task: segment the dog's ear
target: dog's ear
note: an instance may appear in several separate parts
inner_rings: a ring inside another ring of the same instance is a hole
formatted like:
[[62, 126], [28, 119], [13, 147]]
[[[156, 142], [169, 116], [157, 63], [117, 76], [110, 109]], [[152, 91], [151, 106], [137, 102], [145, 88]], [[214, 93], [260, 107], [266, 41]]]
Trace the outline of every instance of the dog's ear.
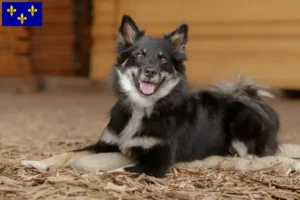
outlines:
[[188, 25], [185, 23], [179, 26], [173, 31], [170, 33], [166, 35], [164, 35], [164, 38], [170, 42], [172, 46], [175, 50], [183, 51], [185, 50], [185, 46], [188, 40]]
[[144, 35], [144, 31], [141, 31], [132, 18], [128, 15], [123, 15], [120, 27], [119, 28], [119, 32], [120, 36], [119, 41], [120, 42], [124, 45], [125, 44], [133, 44], [137, 39], [143, 35]]

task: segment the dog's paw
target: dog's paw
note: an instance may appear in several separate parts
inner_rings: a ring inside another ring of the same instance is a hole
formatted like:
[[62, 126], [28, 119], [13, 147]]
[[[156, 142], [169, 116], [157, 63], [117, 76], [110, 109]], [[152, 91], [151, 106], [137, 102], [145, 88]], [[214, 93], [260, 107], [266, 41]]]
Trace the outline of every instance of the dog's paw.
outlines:
[[96, 175], [101, 175], [105, 174], [105, 172], [97, 172]]
[[23, 160], [22, 162], [21, 160], [21, 165], [26, 166], [31, 166], [40, 170], [41, 170], [45, 171], [49, 169], [49, 168], [50, 167], [45, 164], [39, 161], [29, 160]]
[[122, 172], [126, 173], [124, 169], [124, 167], [119, 167], [121, 168], [112, 169], [114, 170], [109, 170], [105, 172], [97, 172], [96, 175], [102, 175], [106, 173], [115, 173]]

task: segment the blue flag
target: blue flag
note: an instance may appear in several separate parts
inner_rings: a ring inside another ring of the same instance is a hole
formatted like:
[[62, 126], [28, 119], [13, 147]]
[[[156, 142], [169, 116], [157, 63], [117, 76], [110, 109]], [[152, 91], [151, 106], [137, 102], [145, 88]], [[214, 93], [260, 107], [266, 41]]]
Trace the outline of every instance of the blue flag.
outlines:
[[42, 2], [2, 2], [2, 26], [42, 26]]

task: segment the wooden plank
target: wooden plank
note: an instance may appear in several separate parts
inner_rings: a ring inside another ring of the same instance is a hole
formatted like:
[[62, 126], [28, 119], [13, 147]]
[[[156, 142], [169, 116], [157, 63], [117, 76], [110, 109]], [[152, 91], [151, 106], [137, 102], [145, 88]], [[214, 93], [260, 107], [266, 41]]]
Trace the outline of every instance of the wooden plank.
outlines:
[[[50, 1], [46, 0], [46, 2], [43, 2], [43, 11], [45, 10], [55, 12], [53, 11], [62, 12], [68, 12], [72, 11], [73, 8], [71, 7], [73, 6], [71, 1], [62, 1], [58, 3], [52, 2], [54, 1], [48, 2]], [[66, 2], [66, 4], [61, 4], [64, 2]], [[46, 3], [47, 2], [49, 3]]]
[[267, 84], [273, 87], [286, 88], [292, 89], [299, 88], [300, 82], [299, 76], [300, 70], [300, 65], [299, 67], [300, 60], [299, 56], [287, 56], [283, 57], [275, 56], [256, 56], [244, 55], [235, 57], [231, 56], [223, 56], [220, 55], [216, 56], [199, 56], [189, 60], [186, 64], [187, 66], [187, 73], [190, 83], [205, 84], [218, 82], [222, 80], [229, 80], [235, 76], [240, 73], [250, 76], [254, 76], [261, 80]]
[[148, 1], [132, 0], [119, 0], [119, 20], [124, 13], [130, 14], [141, 22], [147, 22], [151, 23], [159, 20], [161, 23], [170, 22], [192, 22], [223, 21], [253, 21], [296, 20], [300, 20], [300, 16], [299, 12], [300, 4], [300, 0], [250, 0], [228, 0], [224, 1], [216, 0], [188, 0], [184, 1], [180, 0], [167, 1], [153, 0]]
[[0, 55], [1, 53], [2, 52], [11, 50], [10, 49], [10, 45], [9, 41], [5, 40], [5, 38], [2, 40], [0, 36]]
[[73, 72], [72, 64], [73, 66], [72, 62], [66, 63], [68, 62], [63, 62], [55, 64], [51, 63], [51, 61], [46, 64], [44, 64], [46, 63], [42, 60], [38, 61], [35, 61], [36, 64], [42, 65], [42, 67], [38, 67], [37, 69], [38, 71], [36, 72], [41, 72], [46, 71], [51, 72], [49, 71], [54, 71], [55, 73], [60, 70], [65, 71], [71, 71]]
[[43, 29], [33, 28], [32, 31], [32, 35], [38, 38], [41, 37], [52, 37], [59, 36], [57, 37], [63, 36], [71, 38], [73, 38], [72, 32], [73, 34], [73, 32], [71, 24], [67, 25], [63, 24], [45, 24], [45, 26], [43, 26]]
[[234, 54], [238, 55], [243, 54], [254, 54], [258, 55], [262, 54], [265, 55], [270, 54], [275, 55], [289, 55], [287, 54], [295, 55], [299, 55], [300, 49], [300, 38], [256, 38], [231, 38], [209, 39], [194, 39], [189, 41], [186, 46], [188, 55], [193, 53], [198, 54], [230, 54], [234, 55]]
[[0, 64], [1, 62], [0, 69], [0, 74], [1, 76], [6, 75], [12, 75], [17, 74], [18, 71], [17, 66], [16, 60], [16, 56], [10, 53], [1, 53], [0, 56]]
[[65, 41], [69, 42], [73, 40], [74, 38], [74, 36], [72, 35], [68, 35], [67, 33], [65, 34], [60, 34], [54, 35], [50, 36], [52, 35], [39, 34], [35, 34], [35, 40], [33, 41], [45, 41], [57, 39], [57, 41]]
[[42, 29], [37, 27], [32, 28], [34, 29], [34, 33], [41, 33], [51, 35], [51, 33], [48, 33], [47, 29], [48, 30], [55, 31], [55, 33], [59, 33], [64, 34], [65, 31], [69, 31], [67, 32], [73, 31], [73, 25], [71, 24], [67, 24], [51, 23], [46, 23], [42, 25], [44, 26], [43, 27]]
[[17, 62], [18, 74], [23, 76], [28, 75], [32, 75], [31, 62], [31, 58], [29, 56], [19, 55], [17, 57]]
[[39, 68], [38, 71], [35, 71], [35, 74], [43, 75], [52, 76], [74, 76], [74, 72], [72, 71], [70, 67], [66, 68], [54, 68], [56, 69], [48, 68]]
[[34, 48], [34, 55], [37, 56], [46, 56], [50, 57], [57, 56], [71, 56], [71, 57], [67, 57], [64, 59], [68, 58], [66, 59], [71, 59], [72, 56], [70, 55], [73, 55], [72, 49], [74, 48], [69, 47], [71, 48], [66, 48], [62, 51], [55, 51], [57, 50], [53, 48], [52, 51], [48, 51], [47, 49], [41, 49], [43, 48], [38, 49]]
[[102, 23], [110, 25], [114, 24], [116, 21], [117, 4], [118, 2], [110, 0], [93, 0], [93, 16], [95, 16], [93, 20], [96, 20], [92, 23], [98, 24], [102, 24]]
[[[260, 22], [254, 23], [248, 23], [244, 22], [238, 23], [189, 23], [189, 38], [208, 37], [276, 37], [274, 36], [283, 37], [295, 37], [300, 35], [300, 21], [298, 22], [292, 22], [264, 23]], [[180, 23], [139, 23], [137, 22], [142, 29], [146, 30], [146, 35], [157, 37], [161, 37], [164, 33], [168, 33], [174, 30]], [[114, 37], [118, 35], [118, 30], [114, 27], [110, 25], [104, 24], [95, 24], [92, 28], [92, 34], [94, 38], [110, 37]]]
[[28, 38], [30, 34], [29, 31], [29, 29], [24, 27], [1, 27], [0, 35], [5, 36], [6, 36], [6, 37], [10, 35], [10, 36], [14, 36], [20, 38]]
[[12, 27], [5, 27], [1, 27], [2, 31], [1, 29], [0, 34], [6, 37], [28, 37], [29, 35], [28, 29], [27, 29], [23, 27], [13, 27], [15, 29], [12, 29]]
[[[50, 48], [53, 47], [61, 48], [65, 48], [68, 49], [72, 47], [70, 47], [73, 43], [75, 41], [70, 39], [64, 40], [61, 39], [55, 40], [55, 38], [41, 38], [41, 39], [33, 41], [32, 42], [33, 46], [34, 44], [36, 49], [37, 48], [42, 49], [40, 48], [46, 49], [42, 46], [44, 45]], [[59, 44], [60, 44], [60, 46], [56, 45]]]
[[109, 77], [111, 70], [112, 66], [114, 63], [115, 59], [115, 55], [112, 53], [108, 53], [98, 58], [94, 56], [91, 60], [91, 69], [90, 78], [92, 79], [109, 80], [110, 77]]
[[50, 23], [65, 24], [69, 24], [73, 22], [73, 16], [68, 13], [55, 13], [55, 11], [51, 12], [47, 12], [44, 14], [43, 15], [43, 23]]
[[[72, 64], [71, 62], [67, 63], [63, 62], [62, 63], [58, 63], [54, 65], [50, 63], [46, 64], [45, 63], [44, 61], [36, 61], [35, 60], [36, 64], [42, 65], [42, 67], [38, 67], [37, 70], [39, 71], [37, 71], [40, 75], [40, 72], [50, 72], [52, 71], [56, 73], [60, 71], [60, 70], [63, 71], [68, 71], [73, 72]], [[59, 75], [58, 73], [57, 75]]]
[[[44, 0], [31, 0], [29, 1], [36, 2], [42, 2], [43, 4], [43, 6], [65, 6], [72, 5], [73, 3], [73, 1], [68, 0], [64, 1], [58, 0], [50, 0], [52, 1]], [[23, 0], [18, 0], [21, 1], [25, 1]]]
[[[44, 48], [39, 45], [37, 45], [33, 50], [32, 48], [32, 52], [35, 52], [33, 53], [41, 51], [45, 52], [45, 54], [48, 54], [51, 58], [50, 54], [51, 56], [52, 52], [59, 52], [56, 54], [61, 54], [61, 52], [65, 52], [67, 51], [72, 52], [73, 50], [73, 48], [61, 46], [60, 47], [54, 46], [56, 45], [50, 46], [48, 44], [47, 49]], [[37, 55], [39, 55], [38, 53]]]
[[31, 46], [30, 42], [27, 40], [18, 40], [17, 43], [17, 47], [16, 45], [15, 50], [17, 54], [28, 54], [30, 50]]
[[111, 70], [111, 68], [114, 63], [116, 59], [116, 55], [113, 48], [115, 44], [115, 40], [110, 39], [102, 39], [104, 40], [99, 40], [95, 41], [95, 44], [100, 44], [98, 45], [93, 45], [91, 49], [91, 71], [90, 76], [92, 79], [96, 78], [104, 80], [107, 80]]

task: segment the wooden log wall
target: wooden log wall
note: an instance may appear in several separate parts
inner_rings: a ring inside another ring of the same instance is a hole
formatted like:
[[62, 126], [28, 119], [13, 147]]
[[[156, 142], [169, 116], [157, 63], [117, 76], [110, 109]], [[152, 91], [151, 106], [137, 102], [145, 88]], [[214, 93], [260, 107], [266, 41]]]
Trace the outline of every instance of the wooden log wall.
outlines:
[[184, 1], [178, 0], [151, 0], [147, 1], [133, 0], [93, 0], [93, 22], [92, 33], [93, 45], [91, 55], [91, 78], [107, 80], [112, 65], [115, 61], [114, 47], [116, 43], [117, 31], [122, 15], [126, 13], [132, 16], [141, 28], [146, 29], [146, 34], [154, 36], [160, 36], [171, 31], [181, 23], [186, 22], [190, 25], [189, 40], [187, 46], [188, 58], [187, 71], [190, 82], [201, 84], [214, 83], [226, 79], [231, 79], [239, 73], [255, 76], [265, 83], [275, 87], [291, 89], [300, 89], [300, 11], [300, 0], [288, 0], [284, 1], [278, 0], [229, 0], [225, 2], [217, 0], [188, 0]]
[[[16, 76], [23, 75], [21, 76], [30, 75], [32, 72], [30, 66], [30, 58], [29, 54], [30, 48], [30, 34], [28, 28], [20, 27], [2, 27], [2, 21], [1, 19], [0, 38], [0, 76]], [[0, 16], [2, 19], [2, 0], [0, 2]]]
[[[43, 27], [33, 27], [31, 30], [31, 34], [32, 50], [31, 54], [32, 58], [32, 66], [35, 74], [40, 75], [45, 75], [74, 76], [74, 31], [73, 27], [74, 19], [74, 0], [42, 0], [43, 5]], [[40, 2], [41, 0], [35, 0]]]
[[90, 77], [93, 79], [107, 80], [111, 69], [112, 64], [114, 64], [115, 59], [115, 55], [114, 48], [116, 44], [117, 32], [120, 14], [119, 15], [118, 10], [119, 0], [93, 0], [93, 21], [91, 37], [92, 37], [91, 58]]

